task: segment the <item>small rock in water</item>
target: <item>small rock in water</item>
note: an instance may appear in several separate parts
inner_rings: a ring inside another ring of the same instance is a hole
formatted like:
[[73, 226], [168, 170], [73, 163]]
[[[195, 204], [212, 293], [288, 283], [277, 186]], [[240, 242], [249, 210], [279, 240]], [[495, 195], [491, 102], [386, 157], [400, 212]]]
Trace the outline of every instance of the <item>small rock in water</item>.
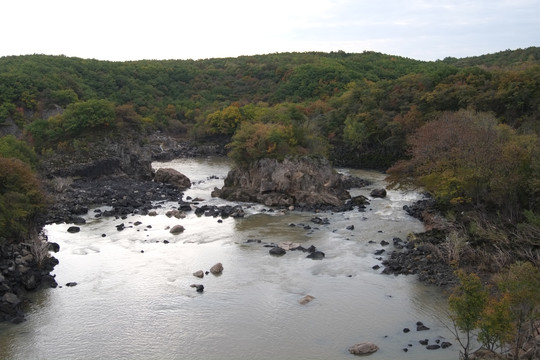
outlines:
[[429, 340], [428, 339], [424, 339], [419, 341], [420, 344], [426, 346], [424, 345], [428, 345]]
[[441, 348], [445, 349], [451, 346], [452, 346], [452, 344], [448, 342], [442, 342], [441, 344]]
[[80, 227], [76, 226], [70, 226], [67, 230], [67, 232], [72, 233], [78, 233], [80, 231]]
[[348, 230], [354, 230], [355, 229], [354, 225], [350, 225], [345, 228]]
[[201, 270], [195, 272], [194, 271], [193, 276], [200, 278], [203, 278], [204, 276], [204, 272]]
[[280, 247], [276, 246], [273, 246], [269, 251], [270, 254], [276, 256], [281, 256], [285, 254], [286, 252], [286, 250]]
[[77, 282], [67, 282], [65, 286], [69, 287], [73, 287], [77, 285]]
[[310, 295], [307, 295], [305, 296], [301, 299], [299, 301], [300, 304], [303, 305], [304, 305], [310, 302], [314, 299], [316, 298]]
[[417, 327], [417, 331], [425, 331], [430, 329], [426, 326], [420, 321], [419, 321], [416, 323]]
[[182, 233], [185, 229], [182, 225], [176, 225], [172, 227], [169, 232], [174, 235]]
[[433, 345], [428, 345], [426, 348], [426, 349], [431, 350], [435, 350], [441, 348], [441, 346], [440, 345], [432, 344]]
[[358, 355], [363, 355], [370, 354], [376, 352], [379, 348], [376, 344], [367, 342], [363, 343], [355, 344], [348, 349], [351, 354]]
[[216, 263], [215, 265], [210, 268], [210, 272], [213, 274], [221, 274], [223, 271], [223, 265], [220, 263]]
[[201, 284], [191, 284], [190, 287], [195, 288], [196, 288], [197, 293], [198, 292], [203, 292], [204, 290], [204, 286]]
[[325, 257], [325, 253], [321, 251], [315, 250], [317, 251], [312, 252], [311, 254], [307, 255], [307, 258], [311, 258], [313, 260], [321, 260]]
[[404, 327], [403, 332], [406, 333], [410, 332], [410, 329], [409, 328], [405, 328]]

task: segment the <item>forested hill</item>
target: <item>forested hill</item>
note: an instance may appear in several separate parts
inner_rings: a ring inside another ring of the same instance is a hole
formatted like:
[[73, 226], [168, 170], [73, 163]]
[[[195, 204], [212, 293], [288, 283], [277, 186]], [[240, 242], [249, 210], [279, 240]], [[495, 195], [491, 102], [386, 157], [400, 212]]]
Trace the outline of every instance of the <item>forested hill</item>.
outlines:
[[[333, 52], [284, 53], [219, 59], [116, 62], [43, 55], [0, 57], [0, 124], [11, 119], [29, 135], [37, 150], [55, 150], [59, 143], [64, 147], [74, 139], [81, 140], [85, 134], [131, 128], [148, 132], [160, 130], [166, 133], [200, 139], [219, 136], [230, 139], [244, 123], [274, 124], [274, 142], [266, 147], [278, 153], [290, 150], [293, 143], [305, 151], [326, 151], [335, 149], [328, 155], [354, 166], [385, 168], [404, 156], [406, 137], [423, 124], [433, 119], [442, 112], [464, 109], [493, 113], [498, 120], [522, 131], [539, 132], [540, 81], [539, 48], [529, 48], [471, 58], [426, 62], [372, 52], [357, 53]], [[259, 127], [258, 132], [268, 131]]]

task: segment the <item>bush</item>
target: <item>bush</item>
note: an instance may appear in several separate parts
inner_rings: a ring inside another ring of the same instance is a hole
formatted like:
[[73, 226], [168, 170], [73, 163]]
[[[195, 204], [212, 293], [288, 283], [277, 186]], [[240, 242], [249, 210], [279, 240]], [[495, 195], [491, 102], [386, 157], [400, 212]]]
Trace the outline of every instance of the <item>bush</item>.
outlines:
[[35, 174], [30, 167], [19, 159], [0, 157], [0, 244], [19, 242], [25, 240], [31, 235], [37, 233], [38, 223], [38, 218], [45, 206], [45, 197], [41, 189], [40, 184]]

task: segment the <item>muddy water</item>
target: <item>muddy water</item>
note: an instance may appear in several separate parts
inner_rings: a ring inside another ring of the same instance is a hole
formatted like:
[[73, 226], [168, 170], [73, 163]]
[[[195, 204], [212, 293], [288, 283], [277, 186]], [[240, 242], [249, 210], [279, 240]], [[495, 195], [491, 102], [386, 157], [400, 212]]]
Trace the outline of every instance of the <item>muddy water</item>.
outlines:
[[[55, 256], [61, 261], [54, 271], [61, 288], [45, 290], [35, 295], [28, 311], [27, 321], [20, 325], [0, 324], [0, 359], [347, 359], [352, 359], [346, 348], [357, 342], [374, 341], [381, 349], [369, 359], [458, 359], [457, 344], [445, 350], [428, 351], [417, 342], [422, 339], [454, 341], [439, 319], [444, 314], [446, 301], [438, 289], [421, 285], [412, 277], [383, 275], [371, 267], [381, 263], [373, 253], [382, 248], [379, 242], [422, 230], [422, 224], [405, 214], [401, 207], [420, 198], [419, 194], [390, 191], [386, 199], [373, 199], [365, 212], [328, 213], [272, 212], [260, 205], [242, 204], [248, 214], [242, 219], [222, 219], [188, 214], [185, 219], [168, 218], [165, 214], [175, 203], [163, 203], [156, 216], [131, 216], [126, 219], [97, 219], [91, 211], [79, 234], [67, 233], [68, 224], [47, 226], [50, 240], [60, 243], [61, 251]], [[196, 184], [184, 195], [203, 199], [202, 203], [224, 205], [226, 201], [210, 198], [210, 192], [216, 186], [221, 187], [229, 166], [227, 159], [182, 159], [167, 163], [155, 163], [154, 167], [174, 167], [188, 176]], [[327, 255], [322, 261], [307, 259], [304, 253], [292, 251], [281, 257], [270, 256], [263, 243], [300, 242], [305, 248], [314, 245]], [[342, 169], [375, 181], [371, 187], [353, 190], [353, 195], [368, 194], [371, 188], [383, 186], [383, 174]], [[191, 274], [198, 270], [207, 270], [218, 261], [225, 267], [222, 276], [209, 275], [199, 280]], [[186, 230], [180, 235], [170, 235], [166, 227], [182, 224]], [[329, 219], [329, 225], [316, 225], [309, 221], [315, 215]], [[416, 333], [415, 321], [423, 321], [431, 330]], [[305, 306], [297, 302], [307, 294], [314, 296], [314, 300]], [[202, 283], [206, 290], [199, 294], [189, 285]], [[117, 231], [116, 226], [122, 222], [127, 226], [123, 231]], [[76, 287], [65, 287], [66, 282], [78, 282]], [[412, 332], [403, 333], [405, 326]]]

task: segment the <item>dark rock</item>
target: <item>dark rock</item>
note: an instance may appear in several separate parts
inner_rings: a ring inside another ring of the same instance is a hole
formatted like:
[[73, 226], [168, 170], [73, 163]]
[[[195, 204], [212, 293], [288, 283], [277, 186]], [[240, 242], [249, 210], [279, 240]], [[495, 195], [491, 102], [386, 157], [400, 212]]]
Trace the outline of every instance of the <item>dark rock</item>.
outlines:
[[181, 225], [176, 225], [172, 227], [169, 232], [174, 235], [176, 235], [181, 233], [186, 229]]
[[201, 284], [191, 284], [190, 287], [196, 288], [196, 291], [202, 293], [204, 290], [204, 286]]
[[311, 223], [312, 222], [319, 225], [325, 225], [330, 223], [328, 218], [325, 218], [323, 219], [319, 217], [315, 217], [311, 219]]
[[431, 344], [433, 345], [428, 345], [427, 344], [426, 349], [431, 350], [436, 350], [441, 348], [441, 346], [436, 344]]
[[374, 270], [376, 270], [380, 269], [380, 265], [375, 265], [371, 268]]
[[78, 233], [80, 231], [80, 227], [76, 226], [70, 226], [67, 230], [67, 232], [72, 233]]
[[384, 253], [386, 251], [383, 249], [378, 249], [380, 250], [376, 250], [374, 253], [374, 255], [380, 255]]
[[404, 327], [403, 332], [406, 333], [410, 332], [410, 329], [409, 328], [405, 328]]
[[426, 346], [424, 345], [428, 345], [429, 340], [427, 339], [423, 339], [425, 340], [420, 340], [419, 342], [420, 344]]
[[356, 206], [365, 207], [365, 206], [370, 204], [368, 198], [362, 195], [357, 195], [359, 196], [352, 197], [350, 203], [354, 206]]
[[350, 225], [345, 228], [348, 230], [354, 230], [355, 229], [354, 225]]
[[389, 245], [389, 242], [384, 240], [383, 240], [380, 242], [381, 246], [385, 246]]
[[445, 349], [451, 346], [452, 346], [452, 344], [448, 342], [442, 342], [441, 344], [441, 348]]
[[60, 251], [60, 245], [57, 243], [53, 242], [49, 242], [48, 245], [48, 250], [56, 253]]
[[385, 198], [387, 194], [386, 190], [384, 189], [375, 189], [370, 192], [370, 196], [376, 198]]
[[286, 252], [287, 251], [282, 248], [277, 246], [273, 246], [269, 251], [270, 254], [276, 256], [281, 256], [285, 254]]
[[73, 287], [77, 285], [77, 282], [69, 282], [64, 285], [68, 287]]
[[317, 251], [314, 251], [308, 255], [307, 254], [307, 258], [309, 258], [313, 260], [322, 260], [325, 256], [324, 252], [316, 250]]

